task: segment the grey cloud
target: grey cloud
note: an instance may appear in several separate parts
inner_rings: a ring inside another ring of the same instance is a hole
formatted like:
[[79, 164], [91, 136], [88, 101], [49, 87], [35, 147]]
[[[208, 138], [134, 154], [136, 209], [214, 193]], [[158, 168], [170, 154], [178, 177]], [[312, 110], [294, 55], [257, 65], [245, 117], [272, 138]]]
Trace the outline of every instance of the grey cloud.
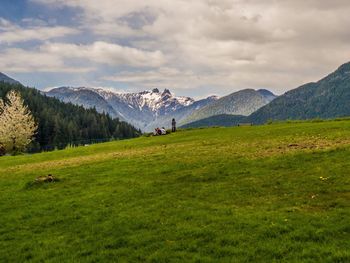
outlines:
[[[286, 0], [282, 1], [272, 0], [161, 0], [98, 0], [32, 0], [46, 5], [77, 7], [84, 11], [80, 26], [96, 36], [93, 43], [80, 47], [74, 44], [61, 45], [57, 50], [41, 50], [61, 56], [78, 56], [86, 59], [93, 63], [106, 63], [111, 66], [118, 65], [132, 65], [140, 70], [105, 76], [106, 80], [125, 81], [139, 85], [170, 85], [176, 89], [197, 87], [200, 94], [200, 86], [209, 85], [220, 92], [227, 89], [256, 88], [265, 87], [279, 93], [295, 87], [305, 82], [316, 80], [350, 59], [350, 34], [347, 27], [350, 23], [350, 2], [346, 0]], [[105, 43], [126, 42], [129, 46], [96, 46], [95, 42], [100, 42], [101, 37]], [[151, 71], [147, 66], [155, 67]], [[54, 47], [56, 43], [49, 43]]]

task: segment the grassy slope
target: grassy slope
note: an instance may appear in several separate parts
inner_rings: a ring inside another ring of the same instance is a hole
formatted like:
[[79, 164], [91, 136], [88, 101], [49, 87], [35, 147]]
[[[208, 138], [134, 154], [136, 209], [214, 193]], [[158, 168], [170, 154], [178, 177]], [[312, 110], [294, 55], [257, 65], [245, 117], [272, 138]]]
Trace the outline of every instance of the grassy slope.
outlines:
[[[82, 261], [92, 262], [121, 261], [146, 261], [163, 262], [167, 261], [232, 262], [277, 262], [285, 260], [295, 262], [350, 262], [350, 213], [349, 209], [350, 167], [350, 121], [333, 122], [281, 124], [251, 127], [218, 128], [186, 131], [161, 137], [149, 137], [28, 156], [4, 157], [0, 159], [0, 261], [7, 262], [20, 262], [25, 260], [53, 262]], [[60, 182], [34, 187], [25, 186], [37, 177], [51, 173], [61, 178]]]

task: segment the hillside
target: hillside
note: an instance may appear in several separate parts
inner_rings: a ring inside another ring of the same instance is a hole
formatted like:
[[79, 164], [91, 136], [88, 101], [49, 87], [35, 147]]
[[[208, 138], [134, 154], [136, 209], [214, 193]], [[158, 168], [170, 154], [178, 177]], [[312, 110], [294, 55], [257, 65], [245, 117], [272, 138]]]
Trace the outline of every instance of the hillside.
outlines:
[[88, 109], [95, 108], [98, 112], [103, 113], [107, 113], [114, 118], [119, 118], [120, 120], [124, 120], [122, 116], [115, 111], [112, 106], [108, 104], [102, 96], [92, 90], [83, 88], [78, 88], [74, 89], [67, 87], [63, 87], [59, 88], [56, 88], [44, 93], [46, 95], [50, 97], [54, 97], [65, 103], [70, 103], [82, 106]]
[[[329, 122], [277, 124], [263, 126], [203, 129], [186, 131], [160, 137], [146, 137], [33, 155], [0, 158], [0, 253], [2, 262], [106, 262], [110, 261], [131, 262], [232, 262], [294, 262], [350, 262], [349, 242], [350, 234], [349, 217], [350, 180], [348, 174], [350, 167], [350, 120]], [[38, 184], [34, 183], [35, 178], [49, 174], [56, 176], [60, 180], [54, 183]]]
[[13, 89], [18, 90], [31, 111], [38, 125], [38, 130], [35, 138], [35, 142], [29, 146], [29, 151], [52, 150], [56, 148], [65, 148], [68, 144], [75, 145], [89, 144], [95, 142], [107, 141], [113, 139], [121, 139], [138, 137], [141, 133], [128, 123], [122, 122], [117, 119], [112, 119], [109, 115], [99, 113], [94, 109], [87, 109], [71, 104], [64, 103], [54, 98], [47, 97], [37, 90], [33, 88], [28, 88], [19, 84], [15, 85], [0, 82], [0, 98], [4, 98], [9, 91]]
[[[317, 82], [305, 84], [282, 95], [274, 99], [266, 105], [260, 108], [244, 119], [239, 121], [257, 124], [263, 124], [271, 120], [279, 121], [280, 120], [303, 120], [319, 118], [324, 119], [329, 119], [350, 116], [350, 87], [350, 63], [346, 63], [340, 67], [334, 72]], [[209, 119], [205, 118], [187, 123], [184, 127], [223, 126], [231, 126], [237, 123], [229, 121], [236, 118], [233, 116], [224, 118], [221, 116], [214, 116]], [[199, 111], [206, 110], [204, 108]]]
[[220, 114], [222, 115], [218, 115], [212, 116], [207, 118], [192, 122], [186, 124], [181, 126], [181, 128], [190, 128], [209, 127], [221, 126], [224, 127], [236, 126], [241, 122], [245, 122], [246, 118], [246, 116], [238, 115], [234, 115]]
[[0, 82], [2, 82], [12, 84], [21, 84], [16, 80], [15, 80], [4, 74], [0, 72]]
[[350, 63], [346, 63], [340, 67], [334, 72], [316, 83], [308, 83], [296, 89], [292, 90], [277, 98], [267, 105], [254, 113], [249, 117], [250, 121], [259, 124], [264, 123], [270, 119], [275, 120], [298, 119], [327, 118], [333, 118], [337, 117], [350, 116]]
[[270, 92], [266, 90], [260, 90], [246, 89], [231, 94], [227, 96], [223, 97], [208, 105], [195, 111], [186, 119], [184, 123], [192, 122], [214, 116], [223, 114], [228, 115], [240, 115], [247, 116], [272, 101], [276, 96]]

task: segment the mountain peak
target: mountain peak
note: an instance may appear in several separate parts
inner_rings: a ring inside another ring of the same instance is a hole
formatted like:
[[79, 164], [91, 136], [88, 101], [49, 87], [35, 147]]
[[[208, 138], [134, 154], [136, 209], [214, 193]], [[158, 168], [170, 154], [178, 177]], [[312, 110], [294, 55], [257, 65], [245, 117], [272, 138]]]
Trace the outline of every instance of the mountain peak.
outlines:
[[165, 89], [164, 90], [162, 94], [163, 101], [164, 99], [168, 99], [172, 97], [174, 95], [169, 91], [171, 90]]
[[346, 63], [340, 66], [335, 72], [335, 73], [346, 74], [350, 73], [350, 62]]
[[167, 95], [171, 96], [172, 94], [169, 89], [164, 89], [164, 92], [163, 90], [162, 96], [166, 96]]
[[155, 88], [151, 90], [153, 91], [151, 92], [155, 93], [159, 93], [160, 92], [158, 88]]
[[257, 92], [264, 96], [277, 96], [274, 94], [270, 91], [266, 89], [260, 89], [258, 90], [257, 91]]
[[209, 96], [205, 99], [210, 99], [215, 100], [219, 99], [219, 96], [215, 95], [210, 95], [212, 96]]

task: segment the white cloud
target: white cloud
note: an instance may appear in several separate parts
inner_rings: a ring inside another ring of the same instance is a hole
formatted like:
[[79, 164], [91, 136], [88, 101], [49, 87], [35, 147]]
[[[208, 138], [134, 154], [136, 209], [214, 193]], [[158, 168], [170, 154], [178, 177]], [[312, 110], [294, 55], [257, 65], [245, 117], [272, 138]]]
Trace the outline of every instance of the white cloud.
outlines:
[[[163, 67], [158, 69], [146, 71], [125, 72], [121, 72], [117, 74], [112, 76], [107, 76], [103, 78], [106, 80], [112, 81], [120, 83], [127, 83], [133, 86], [142, 88], [165, 87], [175, 89], [190, 89], [194, 87], [209, 85], [213, 87], [228, 88], [227, 80], [228, 78], [233, 79], [233, 77], [225, 74], [218, 74], [215, 72], [208, 72], [205, 74], [197, 74], [190, 70], [181, 70], [174, 68]], [[228, 93], [230, 90], [228, 89]]]
[[170, 68], [164, 67], [156, 70], [143, 71], [129, 72], [122, 72], [116, 75], [112, 76], [108, 76], [103, 79], [117, 82], [121, 82], [130, 83], [134, 85], [148, 87], [159, 86], [174, 87], [174, 83], [176, 86], [181, 79], [183, 84], [191, 85], [196, 84], [193, 82], [197, 82], [197, 76], [193, 72], [189, 71], [181, 71], [174, 68]]
[[70, 58], [80, 58], [89, 60], [97, 63], [113, 65], [122, 65], [140, 67], [158, 67], [165, 63], [165, 58], [162, 52], [157, 50], [151, 52], [138, 49], [100, 41], [89, 45], [80, 45], [59, 43], [47, 44], [41, 47], [41, 51], [60, 56]]
[[18, 48], [10, 48], [0, 52], [0, 70], [8, 72], [54, 72], [77, 73], [82, 73], [89, 72], [95, 69], [91, 67], [81, 67], [71, 66], [67, 65], [61, 57], [54, 54], [40, 52], [38, 51], [30, 51]]
[[0, 44], [11, 44], [15, 43], [28, 41], [33, 40], [39, 40], [43, 41], [51, 39], [79, 33], [77, 29], [59, 26], [54, 26], [50, 27], [43, 24], [44, 22], [40, 20], [36, 19], [25, 19], [22, 21], [31, 25], [37, 25], [27, 28], [23, 28], [10, 22], [10, 21], [0, 18]]
[[0, 31], [13, 29], [15, 26], [9, 21], [5, 19], [0, 17]]
[[[137, 49], [104, 42], [96, 42], [90, 45], [82, 45], [59, 43], [46, 43], [33, 50], [27, 50], [20, 48], [9, 48], [0, 52], [0, 64], [4, 71], [21, 72], [67, 72], [78, 73], [91, 71], [97, 68], [97, 64], [106, 64], [111, 66], [115, 66], [119, 65], [135, 67], [157, 67], [165, 63], [165, 58], [161, 51], [150, 52]], [[78, 65], [88, 65], [86, 66], [76, 66], [78, 59], [86, 61], [85, 63], [80, 61]], [[94, 65], [89, 64], [91, 61]]]

